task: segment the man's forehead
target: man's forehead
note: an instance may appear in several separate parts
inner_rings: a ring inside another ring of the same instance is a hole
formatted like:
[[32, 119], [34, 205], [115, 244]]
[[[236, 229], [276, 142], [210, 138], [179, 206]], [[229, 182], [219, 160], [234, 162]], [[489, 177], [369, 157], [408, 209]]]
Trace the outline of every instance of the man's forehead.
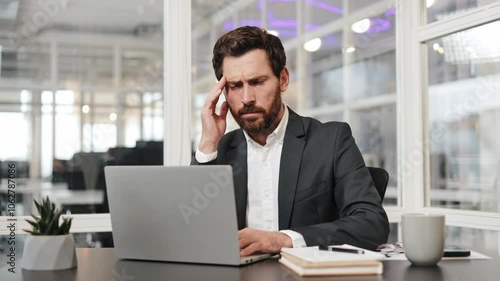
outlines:
[[255, 50], [245, 54], [241, 56], [235, 57], [230, 56], [224, 58], [222, 70], [222, 74], [227, 78], [228, 83], [233, 82], [240, 82], [244, 80], [249, 80], [258, 78], [263, 77], [268, 77], [273, 74], [272, 69], [267, 58], [267, 56], [263, 50]]

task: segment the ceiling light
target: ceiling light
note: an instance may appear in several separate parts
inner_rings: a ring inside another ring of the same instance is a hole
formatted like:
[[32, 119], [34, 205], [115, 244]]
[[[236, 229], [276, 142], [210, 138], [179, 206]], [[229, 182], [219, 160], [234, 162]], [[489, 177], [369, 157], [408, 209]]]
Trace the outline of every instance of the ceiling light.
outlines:
[[367, 32], [370, 27], [370, 23], [371, 25], [370, 19], [366, 18], [364, 19], [359, 21], [352, 24], [351, 28], [353, 32], [358, 33], [362, 33]]
[[439, 47], [437, 51], [438, 53], [443, 54], [444, 54], [444, 48], [443, 47]]
[[110, 113], [109, 115], [109, 119], [112, 121], [116, 121], [117, 119], [117, 114], [115, 113]]
[[304, 43], [303, 47], [306, 51], [310, 52], [314, 52], [318, 50], [321, 46], [321, 44], [322, 42], [320, 38], [315, 38], [311, 40], [310, 40], [305, 43]]
[[433, 46], [433, 50], [438, 51], [439, 47], [440, 47], [439, 43], [434, 43]]
[[88, 105], [83, 105], [82, 108], [82, 112], [84, 113], [88, 113], [90, 108], [89, 107]]
[[356, 50], [355, 47], [351, 47], [353, 46], [349, 47], [348, 47], [343, 50], [343, 52], [347, 54], [350, 53], [354, 52]]
[[429, 8], [435, 3], [435, 0], [426, 0], [426, 7]]

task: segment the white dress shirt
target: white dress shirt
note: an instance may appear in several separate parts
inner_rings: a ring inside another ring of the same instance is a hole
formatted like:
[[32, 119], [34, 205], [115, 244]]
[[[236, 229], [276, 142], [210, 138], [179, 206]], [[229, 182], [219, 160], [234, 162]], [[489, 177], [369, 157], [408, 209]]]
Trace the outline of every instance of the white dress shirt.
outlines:
[[[281, 155], [286, 128], [288, 123], [289, 113], [288, 109], [285, 105], [285, 112], [280, 122], [275, 130], [267, 137], [265, 146], [263, 146], [256, 142], [244, 131], [247, 142], [248, 191], [247, 213], [247, 226], [251, 228], [268, 231], [278, 231], [279, 227], [278, 208], [278, 196], [279, 172]], [[291, 238], [294, 248], [307, 246], [303, 236], [297, 232], [290, 230], [282, 230], [281, 232], [287, 235]], [[205, 163], [216, 159], [217, 155], [217, 151], [206, 155], [197, 149], [195, 156], [196, 160], [200, 163]]]

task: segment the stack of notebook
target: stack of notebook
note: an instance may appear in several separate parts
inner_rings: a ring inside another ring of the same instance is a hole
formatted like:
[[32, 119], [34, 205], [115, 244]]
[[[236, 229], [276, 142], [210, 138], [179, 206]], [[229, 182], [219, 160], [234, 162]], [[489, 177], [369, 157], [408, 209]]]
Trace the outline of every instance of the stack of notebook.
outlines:
[[[304, 248], [282, 248], [280, 262], [294, 272], [301, 276], [334, 276], [357, 275], [373, 275], [382, 274], [383, 270], [383, 265], [380, 260], [384, 260], [384, 256], [379, 253], [366, 250], [361, 250], [354, 252], [346, 252], [319, 250], [319, 247], [308, 247]], [[337, 246], [344, 249], [360, 249], [347, 245]]]

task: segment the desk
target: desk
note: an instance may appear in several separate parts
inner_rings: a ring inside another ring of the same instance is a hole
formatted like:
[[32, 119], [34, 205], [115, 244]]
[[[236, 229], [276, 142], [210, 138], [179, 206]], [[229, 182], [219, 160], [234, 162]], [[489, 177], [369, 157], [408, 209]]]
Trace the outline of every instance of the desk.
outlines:
[[410, 281], [438, 281], [442, 280], [457, 281], [498, 281], [500, 274], [500, 258], [488, 260], [441, 261], [437, 267], [412, 267], [408, 261], [384, 261], [384, 274], [380, 276], [366, 276], [307, 278], [302, 278], [289, 271], [275, 259], [265, 260], [251, 265], [240, 267], [200, 265], [175, 263], [117, 260], [114, 255], [114, 249], [110, 248], [93, 249], [82, 248], [77, 249], [78, 267], [73, 269], [58, 271], [32, 271], [22, 270], [19, 262], [16, 268], [16, 274], [9, 273], [5, 265], [0, 265], [0, 280], [5, 281], [102, 281], [140, 281], [173, 280], [177, 281], [190, 280], [221, 280], [267, 281], [282, 280], [293, 281], [304, 280], [369, 281], [397, 280]]

